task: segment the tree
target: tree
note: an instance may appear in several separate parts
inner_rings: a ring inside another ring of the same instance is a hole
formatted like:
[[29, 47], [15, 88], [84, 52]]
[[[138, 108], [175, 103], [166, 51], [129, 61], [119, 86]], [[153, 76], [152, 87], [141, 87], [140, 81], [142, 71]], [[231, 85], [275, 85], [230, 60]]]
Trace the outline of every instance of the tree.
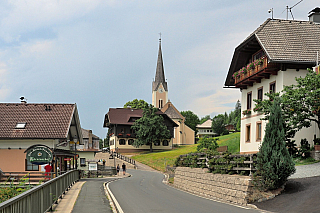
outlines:
[[146, 101], [139, 99], [141, 100], [135, 99], [133, 101], [129, 101], [122, 107], [126, 108], [130, 108], [128, 107], [135, 109], [143, 109], [148, 107], [149, 105]]
[[207, 136], [200, 138], [198, 142], [197, 149], [198, 152], [202, 152], [206, 150], [214, 151], [218, 148], [217, 139], [215, 138], [210, 138]]
[[266, 130], [264, 139], [257, 156], [257, 171], [256, 175], [259, 176], [259, 184], [264, 190], [270, 189], [270, 190], [279, 188], [286, 182], [288, 177], [295, 172], [295, 168], [294, 163], [291, 156], [286, 148], [285, 139], [285, 122], [282, 115], [279, 98], [275, 98], [270, 108], [270, 112], [269, 121], [266, 126]]
[[227, 130], [225, 128], [225, 122], [224, 124], [225, 116], [222, 114], [218, 114], [220, 115], [215, 116], [212, 121], [212, 126], [213, 132], [217, 134], [217, 135], [221, 135], [225, 134]]
[[160, 115], [156, 114], [156, 112], [160, 110], [156, 108], [155, 108], [151, 105], [147, 106], [149, 107], [143, 109], [143, 116], [139, 119], [135, 121], [131, 128], [135, 131], [136, 136], [137, 140], [134, 140], [133, 146], [137, 148], [141, 146], [142, 145], [150, 145], [150, 152], [152, 152], [153, 151], [152, 146], [157, 140], [164, 139], [170, 139], [171, 137], [170, 131], [168, 129], [164, 122], [164, 118]]
[[196, 132], [196, 127], [200, 122], [199, 117], [191, 111], [189, 110], [187, 111], [181, 111], [181, 113], [185, 118], [185, 124]]
[[253, 100], [257, 103], [253, 111], [261, 111], [266, 115], [264, 120], [267, 120], [270, 114], [270, 107], [273, 101], [271, 101], [277, 97], [281, 97], [281, 106], [283, 113], [283, 118], [286, 123], [285, 130], [286, 128], [286, 136], [287, 140], [294, 137], [296, 132], [305, 127], [307, 128], [311, 126], [311, 122], [314, 121], [320, 130], [320, 75], [318, 75], [314, 72], [308, 68], [308, 73], [304, 78], [302, 77], [296, 78], [297, 85], [285, 86], [281, 93], [271, 93], [273, 94], [265, 93], [269, 98], [262, 101], [260, 100]]
[[211, 115], [207, 115], [205, 116], [200, 119], [200, 123], [198, 124], [202, 124], [208, 120], [211, 119], [210, 116]]

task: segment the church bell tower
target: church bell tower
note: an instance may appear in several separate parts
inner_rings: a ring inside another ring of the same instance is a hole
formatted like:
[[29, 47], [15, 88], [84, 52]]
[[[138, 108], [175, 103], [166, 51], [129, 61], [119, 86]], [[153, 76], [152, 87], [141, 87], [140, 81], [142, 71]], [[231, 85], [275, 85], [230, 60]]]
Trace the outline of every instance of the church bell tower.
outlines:
[[159, 40], [159, 47], [157, 63], [155, 78], [155, 79], [152, 83], [152, 105], [157, 108], [161, 109], [168, 101], [168, 88], [167, 83], [165, 80], [164, 69], [162, 56], [161, 45], [161, 37]]

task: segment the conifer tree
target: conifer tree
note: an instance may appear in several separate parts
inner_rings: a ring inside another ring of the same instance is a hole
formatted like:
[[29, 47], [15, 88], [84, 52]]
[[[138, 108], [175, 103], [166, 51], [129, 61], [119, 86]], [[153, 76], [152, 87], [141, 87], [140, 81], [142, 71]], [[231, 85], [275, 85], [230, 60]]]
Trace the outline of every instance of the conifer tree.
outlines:
[[269, 121], [266, 126], [265, 136], [257, 157], [257, 175], [260, 176], [259, 185], [265, 190], [272, 189], [276, 189], [282, 186], [286, 182], [288, 177], [295, 172], [295, 168], [294, 163], [286, 147], [285, 140], [285, 124], [282, 115], [279, 98], [275, 98], [271, 107], [270, 112]]

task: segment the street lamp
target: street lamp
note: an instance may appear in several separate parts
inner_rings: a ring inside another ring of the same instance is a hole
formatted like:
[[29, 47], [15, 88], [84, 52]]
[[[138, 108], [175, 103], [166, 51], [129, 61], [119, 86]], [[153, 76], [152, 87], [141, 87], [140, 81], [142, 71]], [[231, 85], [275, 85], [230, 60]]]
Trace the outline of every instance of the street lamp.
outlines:
[[77, 156], [76, 152], [77, 148], [76, 150], [77, 139], [75, 138], [74, 138], [75, 150], [75, 169], [77, 169]]

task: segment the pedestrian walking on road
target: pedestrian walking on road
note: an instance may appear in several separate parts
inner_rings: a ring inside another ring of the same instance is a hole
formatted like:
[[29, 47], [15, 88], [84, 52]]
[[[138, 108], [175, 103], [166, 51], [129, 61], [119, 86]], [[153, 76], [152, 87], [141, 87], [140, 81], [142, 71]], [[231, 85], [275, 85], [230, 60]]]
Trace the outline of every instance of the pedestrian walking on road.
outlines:
[[106, 162], [105, 158], [104, 160], [103, 158], [103, 166], [105, 166]]
[[119, 175], [120, 169], [120, 167], [118, 163], [116, 170], [117, 168], [117, 175]]
[[126, 166], [124, 162], [122, 166], [123, 174], [124, 176], [126, 172]]

